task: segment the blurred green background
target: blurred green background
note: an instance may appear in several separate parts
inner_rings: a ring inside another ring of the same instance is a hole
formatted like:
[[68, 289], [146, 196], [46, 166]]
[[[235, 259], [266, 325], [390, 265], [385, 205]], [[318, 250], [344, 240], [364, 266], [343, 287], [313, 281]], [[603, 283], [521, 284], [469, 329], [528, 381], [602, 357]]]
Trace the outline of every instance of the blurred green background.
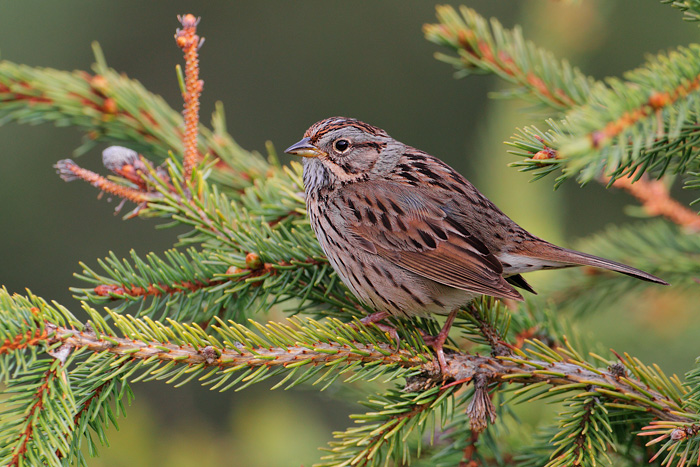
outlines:
[[[488, 100], [487, 94], [503, 86], [494, 76], [453, 80], [450, 67], [433, 59], [437, 47], [424, 40], [421, 25], [436, 20], [432, 1], [339, 2], [315, 1], [118, 2], [75, 0], [57, 2], [25, 0], [21, 2], [0, 2], [0, 57], [27, 65], [88, 70], [92, 62], [90, 41], [99, 41], [111, 66], [138, 80], [178, 109], [182, 106], [174, 68], [183, 59], [173, 40], [177, 14], [190, 12], [203, 18], [198, 32], [207, 39], [201, 51], [201, 75], [205, 82], [201, 119], [207, 124], [215, 101], [224, 102], [230, 132], [242, 146], [263, 152], [265, 141], [271, 140], [279, 151], [299, 139], [309, 124], [333, 114], [356, 117], [386, 129], [394, 137], [443, 158], [470, 179], [516, 221], [536, 234], [566, 245], [609, 224], [627, 222], [622, 210], [632, 200], [625, 194], [592, 185], [582, 189], [571, 182], [553, 193], [551, 178], [532, 185], [527, 176], [505, 166], [512, 159], [503, 144], [518, 127], [538, 121], [523, 111], [523, 103]], [[345, 428], [361, 394], [339, 395], [347, 404], [313, 390], [268, 392], [270, 385], [261, 384], [239, 393], [214, 393], [191, 384], [180, 390], [153, 383], [135, 385], [136, 401], [110, 440], [111, 446], [91, 465], [310, 466], [320, 455], [316, 448], [325, 445], [333, 431]], [[176, 231], [154, 231], [154, 222], [135, 219], [126, 223], [111, 213], [115, 205], [96, 199], [97, 191], [85, 183], [64, 184], [51, 166], [79, 145], [80, 135], [74, 129], [9, 125], [0, 128], [0, 219], [0, 283], [15, 293], [27, 289], [78, 310], [67, 288], [79, 284], [72, 276], [81, 260], [93, 265], [111, 250], [124, 257], [130, 249], [161, 252], [174, 242]], [[590, 0], [570, 3], [541, 0], [464, 2], [486, 16], [495, 16], [508, 27], [521, 23], [526, 36], [597, 78], [619, 74], [641, 63], [646, 55], [698, 40], [698, 26], [681, 22], [681, 13], [654, 0], [636, 1]], [[584, 319], [585, 328], [607, 347], [626, 350], [671, 372], [685, 372], [699, 353], [697, 304], [678, 304], [683, 313], [661, 317], [653, 304], [638, 305]], [[96, 150], [79, 160], [81, 165], [100, 170], [100, 151]], [[541, 286], [554, 271], [538, 275], [533, 282]]]

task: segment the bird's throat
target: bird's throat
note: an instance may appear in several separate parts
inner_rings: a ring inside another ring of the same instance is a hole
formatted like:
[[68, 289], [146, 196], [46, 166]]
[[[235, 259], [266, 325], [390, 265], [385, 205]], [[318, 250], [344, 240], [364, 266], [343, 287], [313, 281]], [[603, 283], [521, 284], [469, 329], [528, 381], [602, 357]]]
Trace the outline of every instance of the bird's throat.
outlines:
[[331, 175], [321, 161], [315, 158], [304, 158], [302, 162], [303, 164], [303, 179], [306, 193], [309, 194], [316, 192], [321, 189], [328, 186], [332, 183]]

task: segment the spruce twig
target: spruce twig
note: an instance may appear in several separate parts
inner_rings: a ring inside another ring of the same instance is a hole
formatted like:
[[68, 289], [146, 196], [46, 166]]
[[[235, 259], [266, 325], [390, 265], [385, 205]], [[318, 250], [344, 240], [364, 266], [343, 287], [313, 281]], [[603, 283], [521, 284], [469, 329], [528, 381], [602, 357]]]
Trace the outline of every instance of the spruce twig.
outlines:
[[631, 174], [627, 177], [619, 178], [613, 181], [608, 177], [603, 179], [604, 184], [612, 181], [612, 186], [626, 191], [639, 200], [647, 213], [651, 216], [662, 216], [682, 227], [686, 228], [691, 231], [700, 231], [700, 217], [696, 213], [685, 207], [671, 197], [668, 189], [665, 183], [660, 180], [651, 180], [647, 177], [643, 177], [635, 180], [634, 174]]
[[184, 52], [186, 62], [185, 71], [185, 88], [183, 93], [185, 130], [183, 136], [184, 158], [183, 156], [184, 176], [185, 180], [189, 180], [192, 174], [192, 169], [201, 158], [197, 148], [199, 121], [199, 100], [203, 87], [203, 81], [199, 79], [199, 70], [198, 51], [205, 41], [196, 34], [196, 29], [200, 19], [190, 14], [178, 16], [183, 28], [178, 30], [175, 36], [177, 44]]
[[585, 103], [593, 89], [604, 87], [602, 83], [584, 75], [565, 61], [558, 62], [550, 52], [537, 48], [532, 42], [524, 40], [520, 27], [509, 30], [504, 29], [495, 18], [488, 21], [470, 8], [461, 7], [458, 13], [452, 6], [438, 6], [436, 10], [439, 24], [426, 24], [423, 29], [427, 40], [445, 46], [459, 54], [457, 58], [442, 54], [436, 54], [437, 59], [452, 64], [458, 71], [456, 75], [460, 77], [475, 73], [493, 73], [517, 87], [500, 95], [506, 97], [518, 97], [555, 111], [565, 111], [576, 105]]

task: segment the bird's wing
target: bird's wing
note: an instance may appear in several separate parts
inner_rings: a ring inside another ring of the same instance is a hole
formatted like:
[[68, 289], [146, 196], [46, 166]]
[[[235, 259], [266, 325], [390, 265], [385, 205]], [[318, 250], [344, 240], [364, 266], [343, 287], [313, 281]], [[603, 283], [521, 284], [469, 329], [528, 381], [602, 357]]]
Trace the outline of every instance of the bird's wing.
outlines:
[[395, 264], [419, 275], [445, 285], [471, 292], [504, 298], [522, 300], [522, 296], [502, 277], [503, 268], [499, 261], [480, 240], [467, 230], [456, 214], [451, 214], [450, 206], [455, 206], [455, 200], [450, 200], [447, 190], [422, 190], [417, 187], [389, 181], [381, 182], [374, 180], [370, 191], [362, 183], [345, 185], [341, 196], [348, 208], [347, 214], [349, 229], [356, 238], [358, 245], [367, 252], [381, 256]]

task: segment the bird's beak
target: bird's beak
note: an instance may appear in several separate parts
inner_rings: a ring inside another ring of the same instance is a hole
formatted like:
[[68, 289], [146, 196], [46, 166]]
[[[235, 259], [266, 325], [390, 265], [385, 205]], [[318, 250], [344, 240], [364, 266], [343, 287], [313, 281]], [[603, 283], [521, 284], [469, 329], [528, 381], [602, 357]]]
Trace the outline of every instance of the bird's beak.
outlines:
[[306, 137], [301, 140], [288, 148], [284, 152], [286, 153], [303, 157], [315, 158], [326, 154], [325, 152], [319, 149], [311, 143], [309, 138]]

